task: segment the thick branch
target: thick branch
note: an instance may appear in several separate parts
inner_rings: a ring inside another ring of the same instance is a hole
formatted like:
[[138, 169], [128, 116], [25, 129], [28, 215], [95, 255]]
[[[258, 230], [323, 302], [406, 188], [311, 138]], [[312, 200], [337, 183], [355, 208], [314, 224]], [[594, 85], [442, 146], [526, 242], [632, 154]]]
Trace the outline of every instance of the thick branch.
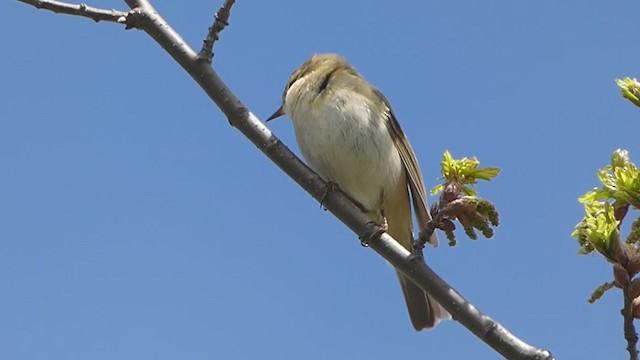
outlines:
[[115, 10], [100, 9], [88, 6], [85, 4], [72, 4], [50, 0], [17, 0], [20, 2], [31, 5], [39, 9], [44, 9], [49, 10], [55, 13], [60, 13], [90, 18], [96, 22], [103, 21], [122, 23], [126, 20], [127, 12]]
[[510, 333], [499, 324], [480, 312], [453, 289], [427, 266], [420, 257], [413, 256], [396, 241], [377, 226], [371, 223], [364, 213], [340, 191], [326, 191], [328, 185], [298, 158], [252, 113], [244, 105], [222, 81], [206, 60], [201, 59], [165, 21], [146, 0], [124, 0], [133, 9], [127, 19], [127, 26], [141, 29], [151, 36], [171, 56], [186, 70], [225, 114], [232, 126], [238, 129], [278, 166], [311, 195], [319, 201], [361, 239], [424, 290], [429, 292], [453, 317], [501, 354], [510, 359], [553, 359], [550, 353], [527, 344]]
[[410, 256], [409, 252], [386, 233], [376, 239], [371, 239], [367, 244], [382, 256], [439, 302], [452, 316], [454, 320], [458, 321], [478, 337], [507, 359], [545, 359], [550, 360], [554, 358], [548, 351], [536, 348], [526, 343], [511, 333], [503, 326], [481, 312], [465, 299], [460, 294], [441, 278], [418, 256]]

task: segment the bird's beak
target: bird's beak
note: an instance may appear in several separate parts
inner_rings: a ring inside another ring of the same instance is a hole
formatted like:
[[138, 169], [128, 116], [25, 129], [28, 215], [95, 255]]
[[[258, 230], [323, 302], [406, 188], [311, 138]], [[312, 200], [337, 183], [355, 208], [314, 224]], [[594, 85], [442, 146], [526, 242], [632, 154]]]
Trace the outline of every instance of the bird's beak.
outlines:
[[267, 122], [271, 120], [275, 119], [285, 114], [284, 113], [282, 106], [280, 106], [273, 115], [272, 115], [265, 121]]

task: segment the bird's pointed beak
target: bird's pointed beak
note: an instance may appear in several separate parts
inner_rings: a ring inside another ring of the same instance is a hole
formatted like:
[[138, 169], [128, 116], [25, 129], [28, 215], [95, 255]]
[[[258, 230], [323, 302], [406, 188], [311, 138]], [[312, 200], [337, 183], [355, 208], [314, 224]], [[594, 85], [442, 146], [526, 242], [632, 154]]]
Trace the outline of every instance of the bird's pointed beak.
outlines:
[[283, 115], [284, 115], [283, 107], [281, 105], [276, 111], [276, 112], [269, 117], [266, 121], [267, 122], [277, 118]]

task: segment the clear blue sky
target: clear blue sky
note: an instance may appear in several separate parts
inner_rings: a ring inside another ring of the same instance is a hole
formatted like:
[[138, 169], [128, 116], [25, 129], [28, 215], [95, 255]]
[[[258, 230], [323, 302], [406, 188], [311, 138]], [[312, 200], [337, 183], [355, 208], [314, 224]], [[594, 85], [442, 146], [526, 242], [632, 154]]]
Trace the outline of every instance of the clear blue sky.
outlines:
[[[0, 108], [0, 358], [5, 359], [460, 359], [499, 359], [498, 355], [453, 320], [429, 332], [417, 333], [411, 327], [393, 270], [297, 186], [237, 132], [189, 76], [144, 33], [119, 26], [40, 11], [14, 1], [1, 1]], [[640, 163], [640, 111], [620, 97], [614, 78], [640, 75], [640, 45], [636, 39], [640, 6], [637, 1], [463, 1], [237, 1], [229, 25], [216, 45], [215, 69], [253, 112], [264, 119], [279, 106], [281, 92], [291, 71], [314, 52], [338, 52], [346, 57], [389, 98], [417, 154], [428, 187], [437, 184], [442, 151], [449, 150], [456, 156], [478, 156], [483, 165], [502, 167], [498, 180], [478, 186], [481, 195], [495, 202], [503, 220], [493, 240], [470, 241], [461, 236], [458, 247], [441, 246], [427, 254], [430, 265], [479, 308], [528, 342], [551, 350], [558, 359], [627, 359], [622, 332], [621, 291], [612, 291], [594, 306], [585, 302], [595, 286], [611, 279], [611, 268], [598, 256], [577, 256], [578, 245], [568, 234], [583, 215], [577, 197], [597, 184], [595, 172], [606, 164], [613, 149], [627, 147], [636, 163]], [[155, 1], [156, 8], [192, 46], [198, 48], [214, 13], [222, 2], [200, 1]], [[297, 151], [290, 121], [284, 118], [269, 124], [276, 135]], [[125, 9], [121, 1], [91, 1], [89, 5]]]

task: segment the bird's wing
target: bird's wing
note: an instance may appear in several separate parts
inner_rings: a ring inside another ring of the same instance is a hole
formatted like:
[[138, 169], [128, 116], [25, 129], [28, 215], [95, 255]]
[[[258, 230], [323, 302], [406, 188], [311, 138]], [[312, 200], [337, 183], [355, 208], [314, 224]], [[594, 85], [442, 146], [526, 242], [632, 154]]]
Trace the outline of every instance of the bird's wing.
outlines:
[[[424, 230], [431, 219], [428, 207], [425, 186], [417, 160], [408, 140], [401, 128], [399, 123], [391, 107], [389, 102], [379, 90], [375, 90], [376, 94], [383, 100], [388, 109], [388, 117], [389, 121], [386, 124], [406, 171], [411, 196], [420, 232]], [[435, 231], [429, 240], [433, 246], [437, 246], [438, 240]]]

